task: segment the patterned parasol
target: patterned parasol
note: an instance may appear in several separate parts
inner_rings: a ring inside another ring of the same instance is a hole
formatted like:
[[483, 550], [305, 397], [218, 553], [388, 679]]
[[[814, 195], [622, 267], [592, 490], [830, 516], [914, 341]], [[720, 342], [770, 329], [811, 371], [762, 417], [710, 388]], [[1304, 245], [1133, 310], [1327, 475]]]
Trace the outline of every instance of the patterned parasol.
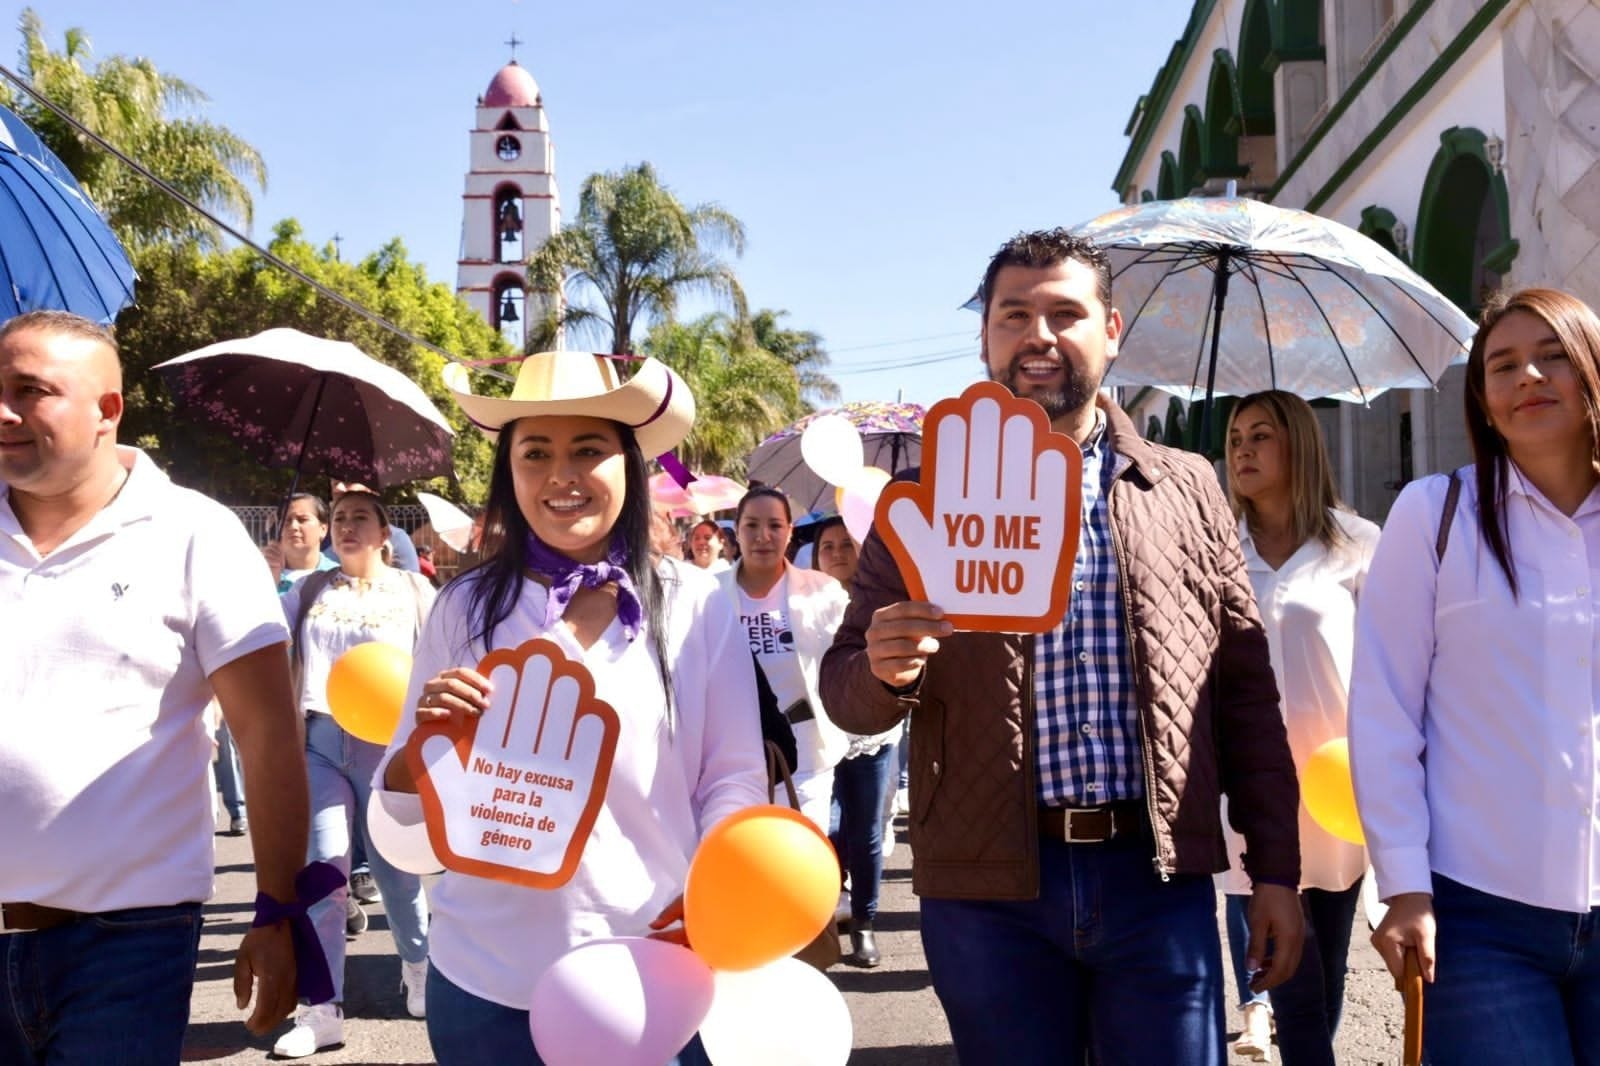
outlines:
[[399, 371], [365, 354], [352, 344], [313, 337], [288, 328], [277, 328], [243, 339], [219, 342], [155, 366], [162, 373], [181, 413], [232, 438], [267, 467], [294, 468], [297, 477], [318, 474], [379, 487], [452, 474], [451, 427], [419, 386]]
[[815, 412], [770, 436], [751, 453], [746, 467], [750, 481], [779, 486], [789, 495], [796, 511], [834, 510], [834, 488], [811, 471], [802, 457], [800, 437], [811, 420], [826, 414], [840, 415], [850, 421], [862, 435], [866, 463], [893, 474], [920, 462], [921, 431], [925, 410], [917, 404], [884, 401], [848, 403], [832, 410]]

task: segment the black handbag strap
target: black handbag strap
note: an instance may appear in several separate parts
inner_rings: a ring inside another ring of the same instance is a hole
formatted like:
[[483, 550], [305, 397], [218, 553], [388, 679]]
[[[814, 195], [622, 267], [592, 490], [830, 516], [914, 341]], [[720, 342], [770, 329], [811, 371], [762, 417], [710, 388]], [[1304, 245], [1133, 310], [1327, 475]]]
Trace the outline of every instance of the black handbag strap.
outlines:
[[1441, 516], [1440, 525], [1436, 541], [1436, 561], [1441, 563], [1448, 543], [1450, 531], [1457, 508], [1461, 490], [1461, 482], [1458, 472], [1452, 471], [1449, 475], [1449, 484]]

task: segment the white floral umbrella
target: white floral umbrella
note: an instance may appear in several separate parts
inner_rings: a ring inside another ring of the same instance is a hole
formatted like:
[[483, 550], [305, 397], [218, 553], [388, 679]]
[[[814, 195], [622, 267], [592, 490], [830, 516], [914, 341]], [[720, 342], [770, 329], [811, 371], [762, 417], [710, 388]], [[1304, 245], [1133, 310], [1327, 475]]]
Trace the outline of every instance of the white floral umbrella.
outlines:
[[1118, 209], [1075, 228], [1105, 249], [1113, 267], [1112, 296], [1125, 321], [1120, 350], [1105, 379], [1108, 385], [1154, 385], [1190, 400], [1279, 388], [1309, 399], [1325, 397], [1363, 404], [1389, 388], [1432, 386], [1450, 364], [1463, 360], [1475, 326], [1450, 300], [1377, 242], [1333, 220], [1248, 199], [1228, 196], [1159, 201]]

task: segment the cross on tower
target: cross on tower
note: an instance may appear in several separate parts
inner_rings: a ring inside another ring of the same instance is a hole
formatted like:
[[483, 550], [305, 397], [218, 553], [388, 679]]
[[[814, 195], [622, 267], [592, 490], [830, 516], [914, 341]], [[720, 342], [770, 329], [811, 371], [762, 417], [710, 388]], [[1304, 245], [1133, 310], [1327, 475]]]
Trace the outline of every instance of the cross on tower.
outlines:
[[511, 49], [511, 58], [514, 63], [516, 60], [516, 50], [519, 45], [525, 42], [516, 37], [514, 30], [509, 40], [505, 42]]

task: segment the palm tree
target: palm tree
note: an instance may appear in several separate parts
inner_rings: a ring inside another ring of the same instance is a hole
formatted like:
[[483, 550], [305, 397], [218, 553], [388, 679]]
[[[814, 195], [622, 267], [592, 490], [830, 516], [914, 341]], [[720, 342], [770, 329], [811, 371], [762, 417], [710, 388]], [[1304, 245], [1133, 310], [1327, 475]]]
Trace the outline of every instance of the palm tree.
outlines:
[[[25, 8], [20, 21], [20, 67], [35, 89], [84, 125], [194, 201], [220, 216], [250, 224], [254, 214], [249, 183], [265, 188], [266, 168], [257, 150], [226, 128], [193, 115], [208, 99], [197, 87], [157, 69], [148, 59], [110, 56], [89, 67], [90, 40], [81, 28], [66, 30], [61, 51], [52, 51], [45, 40], [43, 23], [34, 10]], [[213, 248], [221, 236], [215, 225], [193, 212], [109, 154], [61, 118], [26, 95], [0, 90], [0, 97], [30, 124], [70, 169], [124, 242], [136, 248], [169, 241], [192, 241]]]
[[746, 456], [768, 435], [791, 421], [799, 407], [799, 381], [793, 368], [778, 357], [749, 343], [748, 330], [725, 314], [712, 313], [686, 324], [662, 321], [652, 328], [643, 345], [645, 351], [675, 369], [685, 380], [696, 399], [697, 411], [694, 430], [680, 448], [679, 458], [693, 470], [742, 477]]
[[821, 335], [813, 331], [780, 328], [778, 320], [789, 313], [783, 310], [761, 309], [750, 317], [749, 326], [755, 345], [776, 356], [795, 370], [798, 377], [802, 404], [807, 414], [818, 405], [836, 404], [841, 398], [840, 386], [822, 370], [832, 362], [823, 346]]
[[[714, 203], [685, 207], [659, 180], [648, 162], [619, 171], [593, 174], [583, 183], [576, 220], [547, 240], [531, 257], [528, 274], [530, 288], [552, 307], [542, 330], [545, 341], [560, 327], [599, 327], [608, 333], [609, 352], [631, 353], [636, 328], [652, 321], [672, 321], [680, 296], [702, 292], [733, 306], [738, 317], [744, 314], [744, 295], [732, 270], [716, 253], [724, 246], [742, 255], [745, 231], [738, 219]], [[574, 298], [582, 295], [593, 297], [595, 306]]]

